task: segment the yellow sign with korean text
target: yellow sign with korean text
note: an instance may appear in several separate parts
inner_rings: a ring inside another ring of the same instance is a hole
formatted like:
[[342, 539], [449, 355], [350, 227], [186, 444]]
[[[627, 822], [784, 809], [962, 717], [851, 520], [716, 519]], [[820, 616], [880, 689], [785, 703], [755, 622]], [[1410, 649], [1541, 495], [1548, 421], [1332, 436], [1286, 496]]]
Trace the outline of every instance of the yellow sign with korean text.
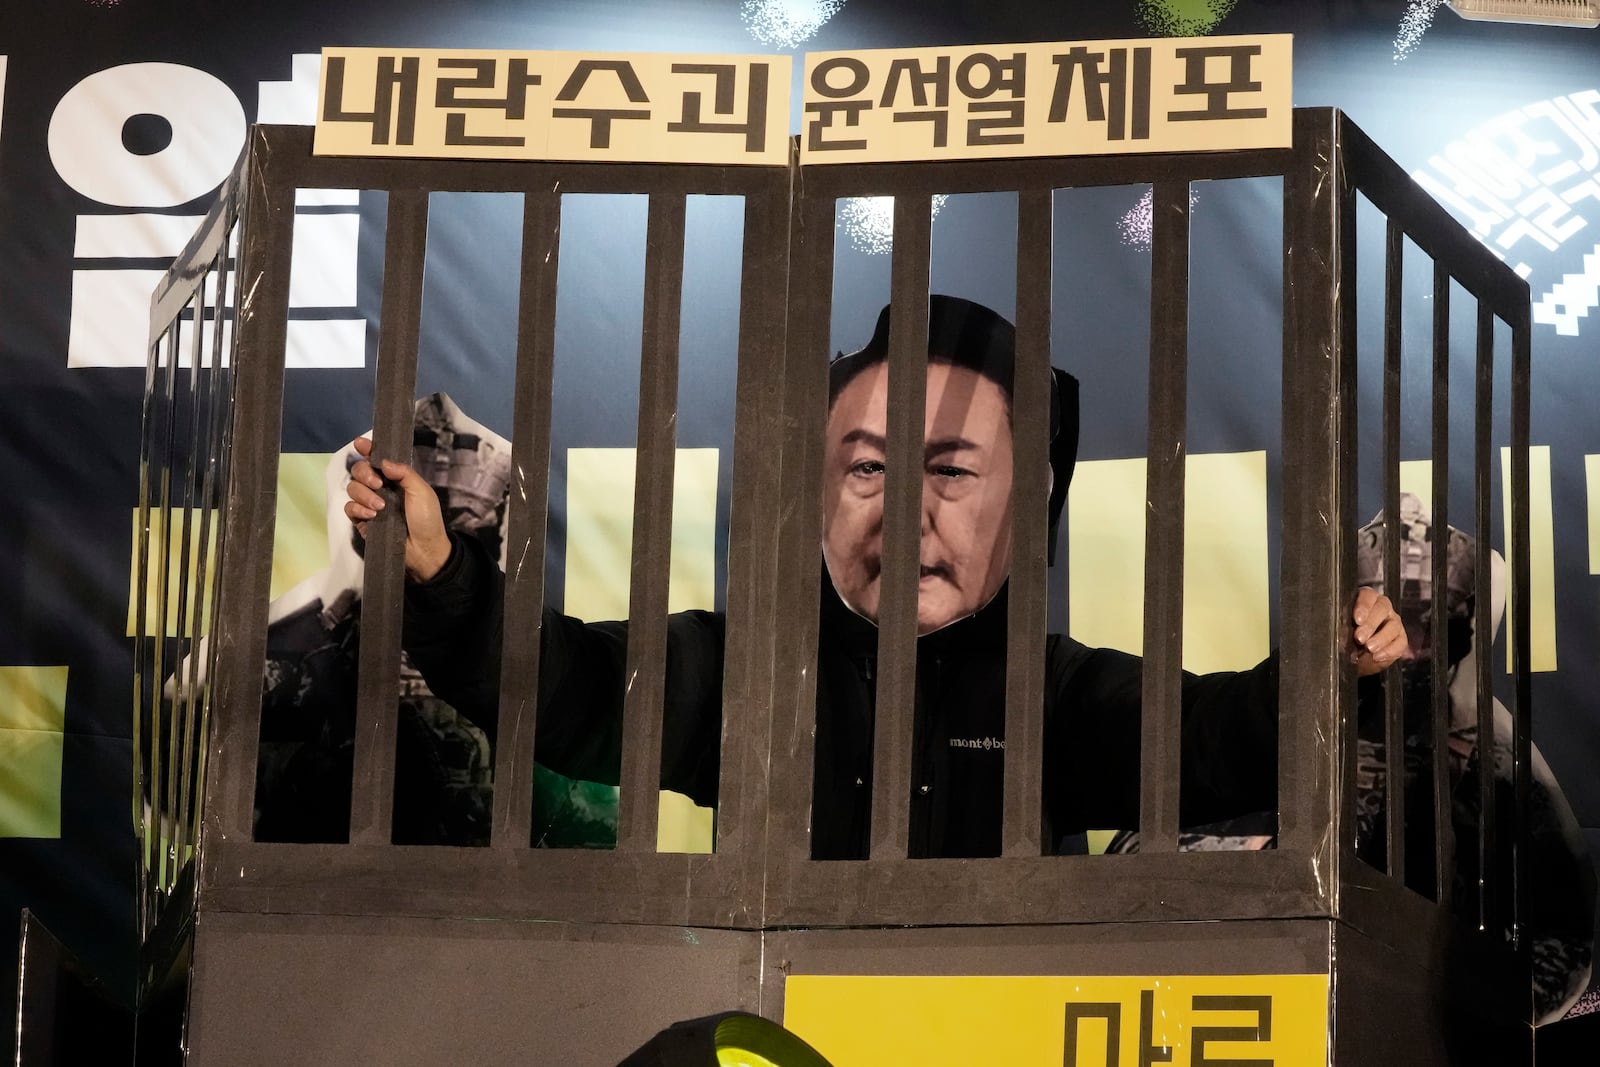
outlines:
[[1195, 151], [1289, 147], [1292, 139], [1292, 36], [1282, 34], [945, 47], [812, 53], [805, 56], [801, 159], [806, 164]]
[[1012, 1067], [1108, 1067], [1156, 1064], [1185, 1067], [1230, 1063], [1266, 1067], [1304, 1067], [1327, 1064], [1329, 983], [1327, 974], [1231, 976], [872, 976], [790, 975], [786, 981], [783, 1023], [837, 1067], [880, 1067], [903, 1064], [921, 1067], [972, 1067], [977, 1064], [1002, 1064]]
[[788, 56], [698, 55], [430, 49], [324, 48], [313, 153], [334, 156], [787, 165], [789, 152], [791, 60]]

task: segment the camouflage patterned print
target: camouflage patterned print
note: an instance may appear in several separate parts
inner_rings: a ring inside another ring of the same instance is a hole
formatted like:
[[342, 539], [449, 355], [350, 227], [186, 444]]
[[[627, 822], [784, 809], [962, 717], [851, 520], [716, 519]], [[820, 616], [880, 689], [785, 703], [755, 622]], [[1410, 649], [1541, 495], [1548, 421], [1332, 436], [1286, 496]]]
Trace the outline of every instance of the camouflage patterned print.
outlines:
[[[348, 840], [360, 610], [358, 566], [333, 579], [350, 584], [287, 610], [269, 625], [255, 817], [257, 841], [340, 842]], [[393, 841], [402, 844], [488, 846], [491, 832], [494, 757], [486, 734], [430, 691], [420, 675], [404, 657], [397, 685], [397, 744]], [[505, 441], [464, 415], [446, 395], [436, 393], [417, 402], [412, 463], [435, 488], [450, 528], [480, 540], [499, 555], [510, 474], [510, 452]], [[531, 844], [546, 847], [610, 848], [616, 843], [617, 799], [616, 787], [570, 779], [535, 765]], [[335, 537], [331, 552], [361, 551], [359, 537], [344, 545]], [[347, 471], [359, 457], [349, 448], [334, 462]], [[347, 530], [340, 514], [329, 529]]]

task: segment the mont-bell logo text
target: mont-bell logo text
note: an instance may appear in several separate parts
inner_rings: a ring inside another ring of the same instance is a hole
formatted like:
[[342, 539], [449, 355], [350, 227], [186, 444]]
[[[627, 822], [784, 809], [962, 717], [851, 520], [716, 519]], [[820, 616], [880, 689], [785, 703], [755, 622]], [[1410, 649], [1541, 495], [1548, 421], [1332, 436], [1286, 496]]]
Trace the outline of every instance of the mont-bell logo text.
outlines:
[[953, 748], [991, 750], [1005, 750], [1005, 740], [992, 737], [979, 738], [949, 738], [949, 745]]

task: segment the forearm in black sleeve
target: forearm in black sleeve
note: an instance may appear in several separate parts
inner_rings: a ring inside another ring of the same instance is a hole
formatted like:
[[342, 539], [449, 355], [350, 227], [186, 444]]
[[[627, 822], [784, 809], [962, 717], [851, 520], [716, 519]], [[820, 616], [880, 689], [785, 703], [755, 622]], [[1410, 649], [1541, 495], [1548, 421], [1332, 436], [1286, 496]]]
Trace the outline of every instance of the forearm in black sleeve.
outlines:
[[[567, 775], [615, 785], [620, 777], [624, 705], [626, 690], [628, 624], [619, 622], [586, 623], [546, 610], [541, 655], [541, 690], [535, 755], [542, 764]], [[724, 630], [723, 616], [703, 611], [685, 611], [669, 616], [662, 711], [660, 785], [708, 806], [716, 803], [719, 773]]]
[[1278, 699], [1280, 679], [1276, 652], [1254, 668], [1245, 671], [1183, 676], [1183, 704], [1180, 821], [1187, 827], [1252, 813], [1277, 810]]
[[[1046, 682], [1053, 710], [1045, 725], [1047, 806], [1057, 827], [1063, 830], [1137, 828], [1141, 777], [1143, 668], [1140, 658], [1107, 649], [1091, 649], [1063, 636], [1051, 635]], [[1188, 827], [1252, 812], [1276, 810], [1278, 684], [1278, 662], [1275, 654], [1250, 671], [1183, 676], [1180, 769], [1180, 822]]]
[[[492, 741], [497, 738], [503, 643], [504, 576], [482, 542], [452, 534], [452, 553], [444, 568], [430, 581], [406, 585], [403, 646], [433, 692], [482, 729]], [[537, 747], [540, 761], [568, 776], [615, 784], [620, 734], [621, 682], [626, 635], [625, 623], [588, 625], [547, 608], [542, 615]]]
[[1045, 802], [1053, 836], [1090, 829], [1135, 829], [1139, 823], [1141, 666], [1138, 658], [1110, 649], [1091, 649], [1064, 635], [1051, 635], [1047, 641], [1046, 672], [1047, 713], [1044, 731], [1045, 758], [1044, 773]]
[[[493, 740], [497, 736], [503, 633], [503, 575], [480, 542], [453, 536], [452, 558], [432, 581], [407, 586], [404, 645], [434, 693], [479, 726]], [[569, 777], [615, 785], [619, 778], [628, 627], [624, 622], [585, 623], [546, 607], [541, 616], [539, 689], [535, 751], [539, 763]], [[715, 802], [719, 762], [723, 627], [721, 617], [708, 612], [682, 612], [670, 617], [663, 737], [662, 784], [707, 805]]]
[[427, 582], [407, 582], [405, 595], [402, 644], [413, 665], [419, 670], [432, 691], [493, 738], [497, 733], [503, 617], [503, 575], [480, 541], [451, 534], [452, 554], [440, 572]]

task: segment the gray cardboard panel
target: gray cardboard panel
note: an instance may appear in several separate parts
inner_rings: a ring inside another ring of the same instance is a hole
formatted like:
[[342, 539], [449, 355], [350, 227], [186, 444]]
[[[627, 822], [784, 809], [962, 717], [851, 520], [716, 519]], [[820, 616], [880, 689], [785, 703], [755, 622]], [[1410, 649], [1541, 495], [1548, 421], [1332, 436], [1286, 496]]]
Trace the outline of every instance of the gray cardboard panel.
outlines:
[[1481, 961], [1450, 955], [1426, 965], [1400, 951], [1373, 940], [1341, 923], [1334, 930], [1333, 951], [1338, 963], [1334, 990], [1333, 1050], [1335, 1064], [1407, 1063], [1423, 1067], [1445, 1067], [1450, 1064], [1492, 1064], [1502, 1067], [1531, 1063], [1533, 1029], [1508, 1010], [1514, 1003], [1500, 983], [1488, 980]]
[[380, 1063], [401, 1067], [444, 1064], [561, 1064], [573, 1067], [610, 1067], [673, 1021], [736, 1008], [754, 1009], [758, 935], [704, 930], [492, 921], [349, 917], [209, 915], [196, 934], [195, 980], [189, 1019], [190, 1064], [238, 1067], [292, 1063]]

